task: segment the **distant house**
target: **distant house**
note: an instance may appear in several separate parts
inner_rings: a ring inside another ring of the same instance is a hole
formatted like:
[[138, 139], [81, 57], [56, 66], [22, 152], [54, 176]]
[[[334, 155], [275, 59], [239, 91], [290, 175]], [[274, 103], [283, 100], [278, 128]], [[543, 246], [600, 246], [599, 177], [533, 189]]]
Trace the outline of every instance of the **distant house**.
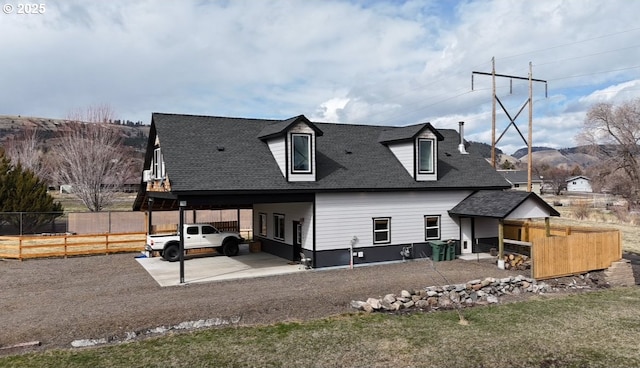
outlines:
[[[525, 170], [496, 170], [512, 185], [512, 189], [526, 191], [528, 184], [528, 172]], [[532, 173], [532, 192], [540, 193], [543, 181], [538, 175]]]
[[593, 191], [591, 186], [590, 179], [585, 176], [576, 176], [566, 180], [567, 184], [567, 192], [585, 192], [589, 193]]

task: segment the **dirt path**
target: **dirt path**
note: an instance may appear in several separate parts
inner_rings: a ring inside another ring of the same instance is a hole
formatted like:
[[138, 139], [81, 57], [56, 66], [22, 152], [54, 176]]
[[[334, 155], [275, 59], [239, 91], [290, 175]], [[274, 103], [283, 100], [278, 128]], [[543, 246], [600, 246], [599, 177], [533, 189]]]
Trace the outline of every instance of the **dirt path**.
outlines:
[[202, 319], [241, 317], [241, 324], [264, 324], [285, 321], [318, 318], [351, 311], [349, 304], [351, 300], [396, 293], [403, 289], [414, 289], [432, 285], [463, 282], [482, 277], [504, 277], [519, 273], [500, 270], [488, 261], [455, 261], [435, 263], [437, 270], [445, 276], [447, 281], [425, 260], [391, 264], [361, 267], [354, 269], [313, 270], [308, 272], [260, 278], [161, 288], [155, 282], [134, 259], [134, 253], [118, 255], [20, 261], [0, 260], [0, 347], [35, 340], [42, 342], [40, 349], [69, 346], [75, 339], [122, 337], [128, 331], [140, 331], [164, 325], [171, 325], [186, 321]]

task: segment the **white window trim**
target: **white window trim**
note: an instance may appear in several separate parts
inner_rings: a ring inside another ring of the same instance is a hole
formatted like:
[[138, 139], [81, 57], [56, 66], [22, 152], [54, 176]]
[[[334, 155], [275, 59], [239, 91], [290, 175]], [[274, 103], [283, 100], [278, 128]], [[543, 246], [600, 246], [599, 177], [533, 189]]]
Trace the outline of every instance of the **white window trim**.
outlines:
[[[416, 160], [417, 172], [420, 174], [435, 174], [435, 162], [436, 158], [435, 151], [435, 140], [431, 138], [418, 138], [417, 145], [417, 156]], [[422, 170], [421, 167], [421, 142], [426, 141], [431, 142], [431, 164], [429, 170]]]
[[[376, 244], [387, 244], [391, 243], [391, 217], [378, 217], [372, 219], [373, 233], [373, 243]], [[376, 230], [376, 221], [380, 221], [381, 220], [386, 220], [387, 222], [387, 228], [384, 230]], [[387, 239], [382, 241], [380, 241], [376, 240], [376, 234], [379, 233], [387, 233]]]
[[[425, 236], [425, 240], [437, 240], [441, 239], [441, 216], [439, 215], [425, 215], [424, 218]], [[427, 219], [429, 218], [437, 218], [438, 221], [437, 226], [430, 226], [432, 227], [427, 226]], [[433, 228], [437, 228], [438, 232], [438, 236], [436, 237], [429, 237], [427, 234], [429, 229], [435, 229]]]
[[153, 160], [151, 169], [155, 179], [164, 179], [165, 175], [165, 171], [162, 152], [160, 147], [158, 147], [154, 149], [154, 151]]
[[[290, 152], [290, 172], [293, 174], [308, 174], [312, 173], [313, 156], [313, 150], [312, 146], [313, 142], [312, 135], [305, 133], [291, 133]], [[308, 149], [307, 153], [308, 157], [308, 170], [296, 170], [294, 164], [295, 153], [294, 150], [294, 145], [295, 137], [300, 137], [306, 137], [308, 140]]]

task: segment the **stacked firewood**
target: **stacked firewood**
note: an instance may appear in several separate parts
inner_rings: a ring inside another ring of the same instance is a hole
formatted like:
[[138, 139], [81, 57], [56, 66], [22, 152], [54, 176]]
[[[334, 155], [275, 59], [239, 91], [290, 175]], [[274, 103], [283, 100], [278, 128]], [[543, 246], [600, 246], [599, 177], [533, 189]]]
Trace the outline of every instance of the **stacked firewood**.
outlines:
[[505, 254], [503, 258], [504, 262], [504, 266], [506, 270], [525, 270], [530, 269], [531, 265], [531, 261], [529, 257], [523, 255], [511, 253], [512, 254]]

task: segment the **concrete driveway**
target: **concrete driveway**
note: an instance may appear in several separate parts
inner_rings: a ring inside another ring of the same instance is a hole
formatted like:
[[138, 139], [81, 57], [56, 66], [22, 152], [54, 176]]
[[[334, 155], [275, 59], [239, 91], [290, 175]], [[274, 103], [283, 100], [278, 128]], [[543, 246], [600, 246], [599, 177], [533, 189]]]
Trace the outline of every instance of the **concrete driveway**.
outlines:
[[[301, 265], [291, 263], [287, 260], [264, 252], [250, 253], [246, 244], [241, 244], [239, 256], [233, 257], [228, 257], [221, 255], [217, 255], [193, 257], [187, 257], [184, 263], [185, 284], [258, 277], [307, 271]], [[151, 258], [136, 258], [139, 263], [154, 279], [161, 286], [174, 286], [180, 284], [180, 262], [167, 262], [160, 257]]]

